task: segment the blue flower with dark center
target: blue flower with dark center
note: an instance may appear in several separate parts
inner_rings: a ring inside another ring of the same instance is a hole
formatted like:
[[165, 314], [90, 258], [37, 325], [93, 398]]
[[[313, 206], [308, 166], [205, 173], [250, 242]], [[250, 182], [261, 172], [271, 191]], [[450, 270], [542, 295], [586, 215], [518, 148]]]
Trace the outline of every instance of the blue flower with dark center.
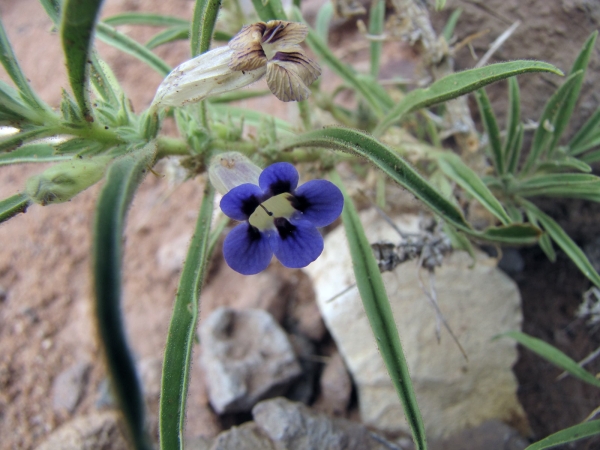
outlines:
[[248, 183], [240, 185], [230, 190], [222, 199], [220, 205], [223, 212], [232, 219], [245, 222], [235, 227], [226, 237], [223, 248], [223, 254], [228, 265], [234, 270], [245, 275], [256, 274], [267, 268], [274, 254], [285, 267], [292, 268], [305, 267], [319, 256], [323, 249], [323, 239], [317, 228], [331, 224], [341, 213], [343, 206], [343, 195], [333, 183], [325, 180], [312, 180], [297, 188], [299, 176], [293, 165], [288, 163], [275, 163], [261, 172], [257, 185]]

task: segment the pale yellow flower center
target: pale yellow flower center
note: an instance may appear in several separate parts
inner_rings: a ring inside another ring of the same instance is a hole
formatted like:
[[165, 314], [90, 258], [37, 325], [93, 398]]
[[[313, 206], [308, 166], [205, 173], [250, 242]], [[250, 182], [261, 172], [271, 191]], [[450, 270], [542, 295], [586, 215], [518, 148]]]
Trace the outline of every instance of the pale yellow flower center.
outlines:
[[257, 207], [250, 217], [249, 219], [249, 223], [261, 231], [263, 231], [275, 229], [274, 220], [277, 218], [284, 218], [289, 219], [296, 211], [293, 207], [290, 201], [292, 197], [290, 193], [283, 193], [270, 198]]

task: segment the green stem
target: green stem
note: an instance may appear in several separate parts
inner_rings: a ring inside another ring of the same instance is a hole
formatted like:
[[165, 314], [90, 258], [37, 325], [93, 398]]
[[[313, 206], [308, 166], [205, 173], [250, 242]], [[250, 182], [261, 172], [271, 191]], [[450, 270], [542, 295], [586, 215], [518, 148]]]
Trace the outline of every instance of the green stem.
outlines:
[[164, 136], [157, 137], [157, 160], [169, 156], [185, 156], [190, 154], [189, 146], [186, 142], [180, 139], [176, 138], [172, 138]]
[[300, 114], [300, 115], [305, 131], [311, 131], [312, 127], [311, 120], [310, 111], [308, 103], [305, 99], [304, 101], [301, 101], [297, 102]]

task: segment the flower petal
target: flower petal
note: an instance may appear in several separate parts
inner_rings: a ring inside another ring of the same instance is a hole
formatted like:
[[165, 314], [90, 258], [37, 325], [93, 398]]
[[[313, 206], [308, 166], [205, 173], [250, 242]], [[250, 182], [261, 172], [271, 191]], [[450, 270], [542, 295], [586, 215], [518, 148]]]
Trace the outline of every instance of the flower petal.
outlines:
[[267, 235], [258, 231], [256, 228], [252, 227], [247, 223], [242, 223], [234, 228], [226, 237], [223, 246], [223, 253], [226, 263], [235, 271], [245, 275], [251, 275], [259, 273], [268, 267], [273, 254], [269, 244], [269, 240]]
[[270, 234], [269, 239], [270, 246], [275, 255], [284, 266], [290, 268], [301, 268], [306, 266], [312, 262], [322, 253], [324, 245], [322, 236], [313, 224], [306, 220], [293, 220], [289, 221], [283, 218], [279, 218], [275, 220], [277, 231]]
[[284, 162], [280, 162], [271, 165], [264, 169], [259, 178], [259, 186], [265, 193], [268, 198], [286, 192], [293, 192], [296, 188], [298, 184], [299, 176], [298, 172], [292, 164]]
[[308, 33], [308, 27], [305, 25], [300, 23], [277, 20], [273, 20], [266, 23], [266, 26], [262, 34], [262, 38], [261, 42], [265, 44], [277, 44], [278, 48], [288, 45], [298, 44], [304, 41]]
[[231, 49], [236, 50], [241, 50], [251, 43], [255, 42], [260, 43], [264, 32], [268, 24], [261, 22], [255, 23], [243, 26], [241, 30], [229, 41], [228, 45]]
[[267, 66], [267, 83], [272, 93], [279, 99], [284, 102], [305, 100], [310, 94], [309, 86], [320, 76], [321, 71], [319, 66], [301, 51], [293, 51], [289, 52], [277, 52]]
[[237, 186], [224, 195], [220, 203], [220, 207], [224, 214], [233, 219], [241, 221], [247, 220], [260, 204], [263, 194], [262, 190], [257, 185], [247, 183]]
[[266, 67], [262, 67], [256, 70], [242, 72], [238, 71], [233, 71], [228, 67], [235, 51], [224, 45], [183, 63], [174, 69], [163, 81], [157, 90], [153, 103], [156, 106], [180, 106], [202, 100], [210, 96], [237, 89], [248, 85], [261, 78], [266, 72]]
[[267, 58], [263, 49], [259, 42], [252, 42], [238, 50], [235, 50], [230, 63], [229, 64], [229, 68], [234, 71], [252, 71], [264, 66], [267, 64]]
[[322, 227], [330, 224], [338, 218], [342, 211], [344, 203], [344, 198], [339, 188], [332, 183], [326, 180], [312, 180], [298, 187], [293, 194], [291, 202], [294, 208], [302, 213], [302, 219], [309, 220], [315, 227]]

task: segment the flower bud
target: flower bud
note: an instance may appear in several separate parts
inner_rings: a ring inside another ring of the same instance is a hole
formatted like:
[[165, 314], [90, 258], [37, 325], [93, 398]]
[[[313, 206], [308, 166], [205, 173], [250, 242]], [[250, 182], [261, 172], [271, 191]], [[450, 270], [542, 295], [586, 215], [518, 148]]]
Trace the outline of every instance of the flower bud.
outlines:
[[33, 201], [44, 206], [53, 203], [60, 203], [68, 201], [76, 195], [94, 184], [102, 178], [108, 163], [113, 159], [109, 156], [98, 156], [93, 158], [75, 159], [63, 162], [55, 165], [49, 168], [40, 174], [34, 175], [27, 180], [25, 191]]
[[249, 183], [258, 185], [258, 180], [262, 169], [254, 164], [245, 156], [236, 152], [227, 152], [215, 156], [212, 160], [208, 171], [210, 181], [218, 192], [224, 195], [232, 189], [243, 184]]

